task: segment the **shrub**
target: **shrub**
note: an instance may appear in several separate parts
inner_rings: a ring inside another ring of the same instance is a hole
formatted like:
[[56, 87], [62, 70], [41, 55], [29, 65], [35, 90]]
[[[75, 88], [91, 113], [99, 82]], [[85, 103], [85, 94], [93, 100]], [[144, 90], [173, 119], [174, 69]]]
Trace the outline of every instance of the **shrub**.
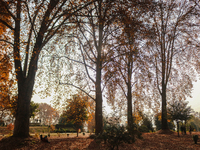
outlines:
[[107, 121], [108, 119], [107, 118], [104, 122], [104, 128], [103, 133], [95, 137], [94, 135], [94, 137], [96, 142], [101, 142], [98, 140], [103, 140], [109, 147], [111, 150], [115, 149], [116, 146], [118, 150], [118, 146], [122, 143], [127, 143], [131, 144], [131, 143], [135, 142], [135, 135], [140, 132], [136, 132], [136, 125], [134, 124], [129, 128], [131, 129], [126, 128], [122, 125], [120, 125], [119, 117], [112, 116], [114, 117], [108, 121]]
[[149, 132], [149, 130], [147, 126], [143, 125], [142, 125], [137, 129], [141, 132]]
[[126, 133], [126, 128], [123, 126], [121, 126], [113, 124], [110, 124], [105, 128], [103, 133], [97, 137], [97, 139], [101, 139], [104, 140], [105, 143], [108, 143], [108, 147], [109, 145], [110, 149], [115, 149], [113, 148], [117, 147], [117, 150], [119, 145], [124, 142], [129, 144], [134, 142], [135, 141], [134, 137], [135, 136], [131, 134], [127, 132]]
[[74, 130], [70, 129], [66, 129], [60, 128], [59, 129], [55, 129], [54, 132], [59, 133], [66, 133], [67, 132], [73, 133], [77, 132], [73, 129]]
[[198, 135], [193, 135], [193, 139], [195, 143], [196, 145], [198, 140]]

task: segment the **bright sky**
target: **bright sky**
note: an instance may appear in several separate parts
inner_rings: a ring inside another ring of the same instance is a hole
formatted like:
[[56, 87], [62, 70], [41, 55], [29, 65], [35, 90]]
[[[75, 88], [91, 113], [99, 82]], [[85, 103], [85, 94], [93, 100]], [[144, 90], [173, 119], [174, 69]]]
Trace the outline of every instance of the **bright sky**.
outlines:
[[192, 98], [187, 98], [187, 101], [189, 101], [189, 105], [195, 110], [193, 111], [200, 112], [200, 80], [198, 80], [198, 81], [194, 83], [192, 94]]
[[42, 103], [53, 104], [49, 101], [51, 101], [52, 97], [48, 97], [45, 99], [41, 99], [36, 93], [34, 96], [33, 94], [32, 100], [36, 103]]

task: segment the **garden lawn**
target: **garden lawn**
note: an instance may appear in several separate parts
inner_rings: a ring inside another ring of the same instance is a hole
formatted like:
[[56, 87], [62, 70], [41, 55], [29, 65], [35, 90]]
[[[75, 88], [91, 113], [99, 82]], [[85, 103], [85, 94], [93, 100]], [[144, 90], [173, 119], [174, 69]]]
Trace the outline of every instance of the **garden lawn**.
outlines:
[[[81, 133], [79, 137], [71, 136], [68, 137], [66, 136], [57, 137], [59, 136], [53, 136], [49, 138], [50, 143], [46, 143], [42, 142], [38, 139], [32, 137], [25, 139], [27, 140], [18, 139], [11, 137], [2, 139], [0, 142], [0, 149], [5, 150], [9, 150], [13, 149], [20, 150], [70, 150], [100, 150], [108, 149], [108, 146], [106, 145], [102, 142], [100, 143], [88, 138], [89, 134], [86, 134], [84, 137]], [[137, 139], [135, 143], [131, 144], [127, 144], [125, 143], [119, 146], [119, 150], [152, 150], [167, 150], [165, 149], [174, 150], [200, 150], [200, 139], [198, 143], [199, 144], [194, 144], [194, 142], [191, 134], [190, 136], [188, 132], [187, 135], [185, 135], [180, 134], [180, 137], [177, 136], [177, 133], [171, 134], [148, 133], [143, 133], [143, 139]], [[196, 134], [200, 136], [200, 132], [193, 132], [192, 135]]]

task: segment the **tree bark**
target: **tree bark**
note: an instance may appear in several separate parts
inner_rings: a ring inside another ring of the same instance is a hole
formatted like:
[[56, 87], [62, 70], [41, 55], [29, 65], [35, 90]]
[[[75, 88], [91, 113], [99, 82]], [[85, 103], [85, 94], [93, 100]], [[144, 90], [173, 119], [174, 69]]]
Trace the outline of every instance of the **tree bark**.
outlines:
[[179, 136], [179, 122], [177, 120], [177, 126], [178, 138]]
[[128, 126], [130, 132], [132, 129], [133, 122], [132, 111], [132, 94], [131, 79], [132, 71], [131, 67], [131, 63], [129, 61], [128, 66], [128, 78], [127, 89], [128, 87], [127, 96], [127, 109], [128, 107], [127, 112]]
[[96, 101], [95, 116], [95, 133], [96, 135], [102, 132], [103, 128], [102, 112], [102, 98], [101, 83], [101, 65], [100, 56], [97, 60], [97, 66], [96, 71], [97, 69], [96, 76]]
[[167, 119], [167, 115], [166, 100], [166, 86], [164, 85], [162, 85], [162, 130], [169, 130]]
[[24, 84], [26, 83], [19, 85], [20, 89], [19, 90], [18, 96], [17, 109], [15, 119], [15, 124], [13, 136], [18, 137], [24, 137], [24, 138], [29, 136], [29, 119], [30, 105], [30, 101], [31, 99], [33, 86], [29, 84]]
[[102, 50], [103, 34], [103, 22], [101, 14], [101, 9], [102, 11], [101, 5], [101, 1], [99, 1], [99, 19], [98, 17], [99, 23], [99, 34], [98, 45], [96, 45], [97, 52], [96, 67], [96, 81], [95, 85], [96, 91], [96, 100], [95, 117], [95, 133], [96, 135], [102, 133], [103, 129], [103, 124], [102, 107], [102, 96], [101, 81], [102, 61], [103, 61], [102, 58], [101, 54]]

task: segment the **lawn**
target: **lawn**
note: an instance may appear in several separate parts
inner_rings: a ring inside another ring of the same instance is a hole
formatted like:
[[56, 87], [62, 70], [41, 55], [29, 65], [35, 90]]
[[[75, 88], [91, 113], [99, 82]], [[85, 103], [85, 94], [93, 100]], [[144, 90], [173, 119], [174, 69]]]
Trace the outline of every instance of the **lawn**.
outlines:
[[[6, 138], [0, 141], [0, 149], [9, 150], [16, 148], [16, 150], [36, 150], [40, 149], [45, 150], [101, 150], [108, 149], [108, 146], [102, 142], [100, 143], [92, 139], [89, 139], [89, 134], [86, 134], [84, 137], [81, 133], [79, 137], [76, 137], [74, 133], [68, 137], [65, 135], [59, 137], [57, 136], [51, 136], [49, 139], [50, 143], [45, 143], [34, 137], [27, 138], [25, 141], [21, 141], [21, 139], [15, 139], [11, 137], [10, 138]], [[128, 144], [124, 143], [119, 146], [119, 150], [168, 150], [166, 149], [173, 150], [186, 150], [184, 149], [191, 150], [200, 149], [200, 141], [196, 144], [195, 145], [191, 135], [188, 133], [185, 135], [180, 134], [180, 137], [177, 136], [177, 133], [169, 134], [149, 133], [145, 133], [142, 135], [144, 139], [137, 139], [135, 143], [132, 144]], [[200, 136], [200, 132], [193, 132], [192, 135], [196, 134]]]

